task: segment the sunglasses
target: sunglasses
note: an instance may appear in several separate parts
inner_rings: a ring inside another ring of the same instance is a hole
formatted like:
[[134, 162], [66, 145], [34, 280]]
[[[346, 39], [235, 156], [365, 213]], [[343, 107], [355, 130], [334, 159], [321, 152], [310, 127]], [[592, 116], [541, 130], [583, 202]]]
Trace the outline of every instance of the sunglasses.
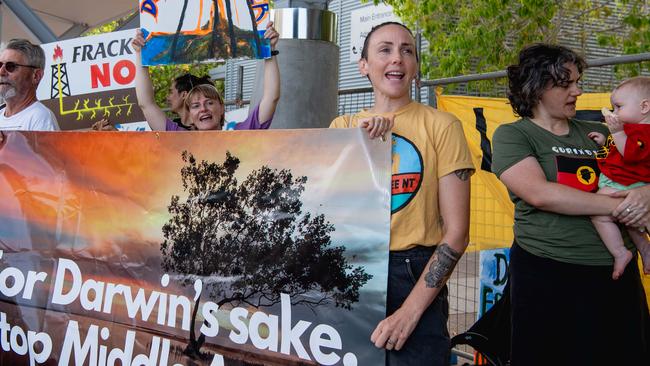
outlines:
[[0, 69], [4, 66], [7, 71], [7, 72], [12, 73], [20, 66], [21, 67], [26, 67], [35, 69], [39, 68], [39, 67], [31, 65], [26, 65], [13, 62], [9, 61], [10, 62], [0, 62]]

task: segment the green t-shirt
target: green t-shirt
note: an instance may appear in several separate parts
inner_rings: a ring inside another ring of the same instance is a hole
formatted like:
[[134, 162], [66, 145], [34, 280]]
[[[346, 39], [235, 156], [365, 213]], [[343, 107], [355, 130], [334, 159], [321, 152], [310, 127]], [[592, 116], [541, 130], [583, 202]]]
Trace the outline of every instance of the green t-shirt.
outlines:
[[[589, 132], [595, 131], [608, 135], [607, 126], [600, 123], [573, 120], [569, 121], [569, 134], [558, 136], [538, 126], [528, 119], [524, 119], [498, 127], [493, 136], [493, 152], [492, 171], [499, 177], [506, 170], [528, 156], [536, 157], [548, 181], [560, 183], [589, 192], [597, 191], [599, 170], [596, 161], [597, 145], [588, 136]], [[613, 260], [591, 222], [589, 216], [571, 216], [537, 209], [509, 191], [509, 195], [515, 206], [514, 232], [516, 241], [522, 248], [535, 255], [563, 262], [588, 265], [611, 265]], [[633, 248], [628, 238], [626, 246]]]

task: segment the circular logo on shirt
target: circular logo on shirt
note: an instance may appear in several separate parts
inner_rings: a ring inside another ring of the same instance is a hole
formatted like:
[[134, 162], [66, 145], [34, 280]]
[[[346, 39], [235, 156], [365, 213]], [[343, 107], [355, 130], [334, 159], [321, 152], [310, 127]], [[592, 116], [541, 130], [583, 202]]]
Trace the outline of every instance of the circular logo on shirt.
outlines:
[[580, 182], [585, 185], [591, 185], [596, 179], [596, 173], [594, 169], [592, 167], [588, 166], [580, 166], [577, 170], [576, 172], [576, 176], [579, 182]]
[[420, 153], [416, 146], [408, 139], [393, 132], [392, 137], [392, 169], [391, 192], [391, 214], [396, 213], [407, 205], [415, 196], [421, 186], [423, 169], [423, 161]]

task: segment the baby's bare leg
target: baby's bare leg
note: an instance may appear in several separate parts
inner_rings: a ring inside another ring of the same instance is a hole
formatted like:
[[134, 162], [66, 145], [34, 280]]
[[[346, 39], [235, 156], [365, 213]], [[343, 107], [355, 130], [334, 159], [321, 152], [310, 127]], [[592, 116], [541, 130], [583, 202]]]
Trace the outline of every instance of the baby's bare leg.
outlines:
[[[617, 224], [611, 216], [592, 216], [591, 218], [592, 222], [608, 250], [614, 258], [614, 268], [612, 276], [613, 279], [618, 279], [633, 256], [631, 252], [626, 247], [625, 249], [623, 238]], [[603, 187], [596, 193], [601, 194], [610, 194], [616, 192], [615, 188]]]

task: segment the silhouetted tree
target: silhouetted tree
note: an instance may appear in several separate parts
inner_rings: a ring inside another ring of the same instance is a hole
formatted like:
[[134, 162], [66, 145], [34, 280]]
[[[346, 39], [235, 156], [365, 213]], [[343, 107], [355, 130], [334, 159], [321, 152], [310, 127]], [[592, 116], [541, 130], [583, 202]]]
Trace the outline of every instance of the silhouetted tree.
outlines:
[[[164, 270], [186, 275], [184, 285], [192, 284], [195, 276], [207, 277], [204, 281], [204, 291], [220, 305], [245, 303], [256, 307], [273, 305], [280, 302], [280, 293], [290, 294], [294, 305], [299, 303], [313, 307], [333, 301], [336, 306], [351, 309], [351, 305], [358, 301], [360, 288], [372, 277], [362, 268], [350, 265], [344, 256], [345, 247], [332, 245], [330, 235], [335, 229], [322, 215], [303, 214], [301, 198], [307, 177], [294, 177], [289, 169], [276, 170], [265, 166], [253, 171], [240, 185], [235, 177], [240, 161], [228, 152], [222, 164], [198, 161], [185, 150], [181, 157], [186, 164], [181, 170], [182, 186], [188, 197], [182, 201], [178, 196], [172, 196], [168, 209], [172, 217], [163, 227], [164, 241], [161, 245]], [[196, 340], [194, 325], [200, 298], [194, 306], [187, 353], [196, 355], [204, 341], [203, 334]], [[320, 291], [318, 298], [299, 296]]]

